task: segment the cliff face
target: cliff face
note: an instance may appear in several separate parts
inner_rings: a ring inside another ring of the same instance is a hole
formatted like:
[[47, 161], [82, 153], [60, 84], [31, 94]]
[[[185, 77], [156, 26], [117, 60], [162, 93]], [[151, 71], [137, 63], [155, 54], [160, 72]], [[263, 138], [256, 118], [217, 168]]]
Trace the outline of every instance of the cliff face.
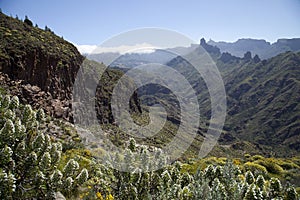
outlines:
[[[47, 113], [54, 117], [63, 118], [72, 122], [73, 118], [71, 110], [73, 85], [78, 71], [84, 61], [84, 57], [80, 54], [74, 45], [57, 36], [48, 29], [44, 30], [34, 27], [23, 22], [0, 13], [0, 73], [0, 86], [11, 93], [20, 97], [22, 102], [31, 104], [35, 108], [43, 107]], [[105, 105], [107, 106], [96, 109], [99, 121], [102, 122], [112, 122], [113, 118], [111, 113], [110, 104]], [[97, 105], [104, 105], [100, 102], [110, 102], [110, 96], [106, 94], [112, 92], [110, 87], [106, 86], [104, 90], [107, 93], [96, 94]], [[140, 110], [140, 106], [138, 103], [137, 96], [135, 93], [131, 102], [133, 106], [134, 110]], [[121, 78], [122, 74], [115, 73], [117, 77]], [[92, 80], [97, 84], [99, 80]]]
[[8, 75], [11, 80], [22, 80], [26, 83], [38, 86], [45, 92], [50, 92], [53, 98], [62, 99], [70, 99], [71, 89], [76, 74], [84, 58], [80, 54], [77, 50], [76, 47], [49, 31], [44, 31], [38, 28], [26, 24], [21, 21], [8, 17], [3, 14], [0, 14], [0, 22], [1, 30], [0, 39], [1, 43], [0, 54], [0, 70], [4, 73]]

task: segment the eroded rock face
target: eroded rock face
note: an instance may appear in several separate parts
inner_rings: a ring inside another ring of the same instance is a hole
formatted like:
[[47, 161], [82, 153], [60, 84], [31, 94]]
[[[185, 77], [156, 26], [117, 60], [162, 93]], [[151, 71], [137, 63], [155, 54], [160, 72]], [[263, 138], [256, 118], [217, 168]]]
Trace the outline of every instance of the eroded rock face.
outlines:
[[59, 57], [48, 55], [38, 49], [34, 49], [27, 52], [24, 56], [13, 55], [6, 64], [2, 64], [2, 68], [1, 71], [9, 76], [13, 80], [22, 80], [26, 83], [38, 86], [42, 90], [50, 93], [54, 98], [63, 99], [69, 99], [71, 98], [70, 94], [72, 86], [78, 70], [83, 59], [79, 53], [73, 58], [66, 61], [62, 61]]
[[221, 53], [219, 48], [218, 47], [207, 44], [204, 38], [203, 37], [200, 41], [200, 46], [202, 46], [209, 54], [213, 54], [217, 56], [219, 56]]
[[27, 84], [38, 86], [43, 91], [51, 93], [53, 98], [62, 99], [70, 99], [71, 97], [72, 86], [78, 70], [84, 58], [78, 51], [74, 45], [57, 36], [52, 32], [46, 31], [29, 25], [19, 20], [12, 18], [0, 13], [0, 39], [1, 43], [0, 52], [0, 71], [8, 75], [11, 80], [22, 80]]
[[[77, 74], [85, 59], [78, 51], [74, 45], [57, 36], [52, 32], [46, 31], [26, 24], [19, 20], [12, 18], [0, 13], [0, 39], [1, 43], [0, 50], [0, 86], [14, 95], [17, 95], [23, 103], [31, 104], [34, 108], [43, 108], [50, 115], [56, 118], [63, 118], [73, 123], [72, 108], [72, 100], [73, 86]], [[106, 84], [102, 94], [96, 94], [97, 105], [102, 106], [96, 109], [97, 115], [99, 121], [109, 123], [113, 122], [110, 106], [110, 94], [113, 88], [108, 84], [111, 77], [120, 78], [123, 73], [113, 72], [114, 76], [107, 76], [105, 80]], [[140, 104], [135, 93], [132, 102], [134, 109], [140, 111]], [[94, 75], [95, 72], [90, 72], [92, 83], [96, 84], [100, 81]], [[88, 91], [88, 87], [82, 94], [83, 98]], [[85, 84], [81, 83], [82, 87], [85, 88]]]
[[15, 81], [10, 79], [7, 74], [0, 73], [0, 86], [4, 89], [11, 94], [19, 97], [21, 103], [26, 104], [30, 104], [33, 108], [37, 109], [39, 108], [43, 108], [47, 114], [51, 116], [56, 118], [60, 118], [64, 119], [68, 121], [72, 121], [71, 106], [71, 100], [63, 99], [65, 100], [57, 99], [53, 98], [52, 93], [43, 91], [40, 87], [29, 84], [25, 84], [23, 80], [17, 80]]

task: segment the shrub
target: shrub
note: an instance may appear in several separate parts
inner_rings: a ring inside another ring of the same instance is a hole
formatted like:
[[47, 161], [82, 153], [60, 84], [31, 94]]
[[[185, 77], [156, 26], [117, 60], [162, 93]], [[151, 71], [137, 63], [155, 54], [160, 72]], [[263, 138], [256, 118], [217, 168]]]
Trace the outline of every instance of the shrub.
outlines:
[[272, 198], [276, 198], [281, 197], [282, 187], [280, 180], [277, 178], [271, 178], [270, 183], [270, 187], [269, 185], [270, 189], [269, 188], [270, 192], [270, 197]]
[[77, 189], [79, 185], [86, 181], [88, 177], [88, 172], [84, 168], [80, 173], [78, 163], [74, 160], [69, 160], [63, 171], [58, 168], [60, 162], [62, 151], [62, 145], [58, 142], [53, 141], [41, 126], [44, 121], [44, 116], [41, 110], [37, 112], [33, 111], [30, 105], [20, 106], [17, 97], [0, 96], [0, 119], [1, 123], [0, 132], [0, 199], [37, 199], [53, 198], [56, 192], [60, 191], [68, 196]]
[[257, 173], [261, 173], [266, 174], [267, 172], [267, 171], [266, 167], [263, 166], [259, 164], [251, 162], [246, 162], [244, 165], [245, 170], [250, 171]]
[[288, 200], [298, 200], [298, 195], [294, 187], [289, 187], [286, 192], [286, 194], [285, 199]]
[[251, 157], [253, 158], [252, 159], [253, 161], [258, 160], [264, 160], [265, 158], [263, 156], [259, 155], [255, 155]]
[[283, 168], [277, 164], [275, 159], [271, 158], [268, 158], [264, 160], [258, 160], [253, 163], [255, 163], [261, 165], [265, 167], [269, 173], [276, 174], [280, 175], [281, 174], [284, 172]]

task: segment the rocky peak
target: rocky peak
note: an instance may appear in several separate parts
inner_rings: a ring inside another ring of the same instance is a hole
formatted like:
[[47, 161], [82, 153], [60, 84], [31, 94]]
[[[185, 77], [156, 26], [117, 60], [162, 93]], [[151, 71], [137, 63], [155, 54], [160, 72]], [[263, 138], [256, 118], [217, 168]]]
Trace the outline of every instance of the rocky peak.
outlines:
[[256, 63], [260, 62], [261, 60], [257, 54], [253, 57], [253, 61]]
[[247, 51], [244, 55], [243, 60], [248, 61], [250, 61], [252, 58], [251, 52], [249, 51]]
[[207, 44], [204, 38], [203, 37], [200, 41], [200, 46], [202, 46], [209, 54], [217, 56], [221, 55], [220, 49], [218, 47]]

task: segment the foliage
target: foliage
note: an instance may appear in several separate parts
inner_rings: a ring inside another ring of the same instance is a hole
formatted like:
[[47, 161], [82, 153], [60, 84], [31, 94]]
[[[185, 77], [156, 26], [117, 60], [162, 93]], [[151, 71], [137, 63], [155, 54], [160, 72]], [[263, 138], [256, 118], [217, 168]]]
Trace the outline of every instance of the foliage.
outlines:
[[[116, 155], [113, 160], [120, 162], [130, 159], [127, 163], [127, 168], [131, 171], [119, 171], [112, 167], [111, 163], [104, 163], [105, 158], [101, 163], [99, 160], [94, 162], [92, 178], [86, 183], [86, 187], [81, 198], [88, 199], [104, 199], [112, 196], [116, 199], [180, 199], [184, 200], [189, 199], [209, 199], [213, 200], [218, 199], [267, 199], [271, 198], [276, 199], [297, 199], [298, 195], [294, 187], [290, 185], [285, 187], [278, 178], [271, 178], [265, 173], [253, 173], [250, 171], [243, 172], [240, 168], [229, 160], [222, 164], [209, 164], [204, 167], [199, 166], [197, 171], [188, 171], [189, 164], [183, 164], [177, 161], [174, 163], [166, 166], [155, 171], [145, 171], [145, 169], [154, 164], [150, 162], [145, 162], [147, 164], [141, 168], [136, 167], [133, 161], [136, 156], [141, 153], [141, 148], [147, 155], [151, 147], [141, 146], [135, 143], [134, 139], [130, 139], [128, 143], [127, 148], [122, 154]], [[161, 153], [161, 160], [168, 159]]]
[[11, 97], [7, 95], [0, 95], [0, 143], [0, 199], [30, 199], [35, 198], [50, 199], [54, 198], [54, 195], [59, 191], [68, 196], [76, 192], [77, 188], [87, 180], [88, 176], [88, 172], [85, 168], [80, 171], [79, 164], [75, 160], [71, 159], [61, 168], [59, 167], [62, 153], [62, 145], [52, 137], [46, 133], [45, 116], [43, 110], [33, 111], [30, 105], [23, 105], [19, 104], [19, 99], [15, 96]]

